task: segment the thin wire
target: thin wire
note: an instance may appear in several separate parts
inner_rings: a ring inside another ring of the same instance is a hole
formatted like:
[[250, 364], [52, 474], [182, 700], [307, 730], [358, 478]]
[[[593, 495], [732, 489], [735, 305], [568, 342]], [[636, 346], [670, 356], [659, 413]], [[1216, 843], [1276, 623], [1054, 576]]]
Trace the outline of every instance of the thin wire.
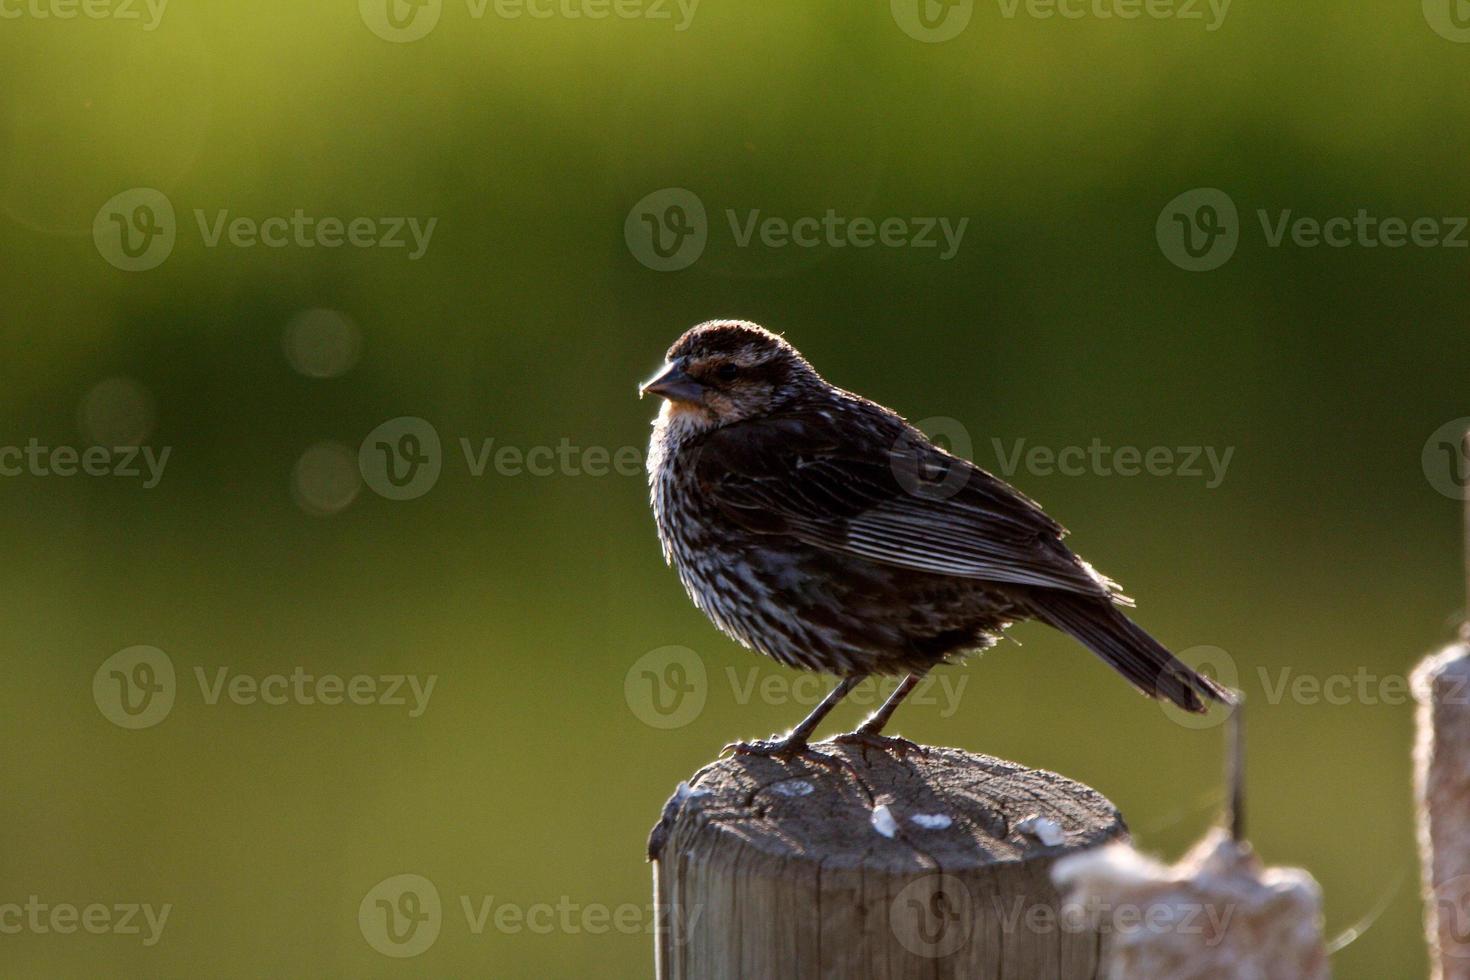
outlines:
[[1361, 937], [1374, 925], [1400, 891], [1408, 872], [1401, 871], [1390, 886], [1381, 894], [1377, 903], [1363, 916], [1356, 922], [1340, 933], [1328, 944], [1326, 951], [1329, 956], [1334, 955]]

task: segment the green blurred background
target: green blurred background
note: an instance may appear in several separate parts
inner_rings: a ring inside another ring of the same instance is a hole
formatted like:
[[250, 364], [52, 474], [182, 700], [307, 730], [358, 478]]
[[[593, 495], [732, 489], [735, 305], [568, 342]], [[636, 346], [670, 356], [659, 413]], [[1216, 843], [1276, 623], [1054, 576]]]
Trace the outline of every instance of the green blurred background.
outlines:
[[[22, 15], [0, 21], [0, 444], [170, 446], [163, 480], [23, 475], [1, 479], [0, 902], [173, 904], [163, 936], [0, 934], [5, 976], [639, 976], [651, 972], [647, 934], [469, 930], [459, 902], [609, 908], [651, 901], [643, 841], [667, 794], [727, 741], [788, 728], [806, 706], [741, 695], [728, 677], [793, 677], [726, 641], [692, 606], [659, 556], [641, 475], [471, 475], [459, 445], [643, 447], [655, 406], [632, 395], [682, 328], [712, 316], [747, 316], [788, 335], [828, 378], [919, 418], [960, 420], [982, 465], [999, 469], [993, 444], [1235, 447], [1226, 478], [1011, 475], [1074, 531], [1073, 545], [1140, 599], [1140, 620], [1174, 648], [1223, 648], [1251, 697], [1251, 837], [1268, 862], [1308, 867], [1323, 885], [1330, 935], [1387, 902], [1374, 926], [1332, 960], [1339, 978], [1423, 976], [1411, 800], [1412, 705], [1355, 696], [1342, 705], [1265, 694], [1285, 676], [1402, 678], [1419, 656], [1450, 639], [1463, 599], [1457, 502], [1434, 490], [1420, 462], [1426, 438], [1466, 408], [1465, 249], [1268, 246], [1255, 212], [1416, 218], [1470, 214], [1466, 132], [1470, 47], [1440, 36], [1415, 2], [1236, 2], [1217, 31], [1203, 21], [1039, 18], [981, 1], [964, 31], [942, 44], [914, 39], [885, 3], [703, 1], [692, 18], [509, 18], [446, 1], [434, 30], [409, 44], [384, 40], [352, 3], [172, 4], [157, 22]], [[1222, 730], [1181, 727], [1067, 639], [1033, 626], [950, 675], [967, 686], [953, 718], [921, 704], [899, 714], [903, 734], [1051, 768], [1093, 785], [1120, 805], [1143, 847], [1174, 858], [1216, 818]], [[386, 248], [206, 248], [192, 212], [263, 217], [437, 217], [424, 257]], [[193, 676], [194, 673], [437, 674], [429, 707], [208, 704]], [[968, 217], [961, 249], [737, 247], [725, 211], [792, 217]], [[427, 494], [397, 502], [359, 485], [351, 463], [368, 431], [403, 415], [429, 420], [443, 442], [443, 473]], [[432, 880], [446, 908], [438, 942], [412, 960], [380, 956], [358, 930], [358, 905], [377, 882], [407, 872]], [[140, 643], [166, 651], [179, 675], [176, 705], [158, 725], [134, 732], [109, 723], [92, 696], [93, 673], [114, 652]], [[1154, 237], [1161, 208], [1195, 187], [1222, 188], [1241, 209], [1239, 250], [1215, 272], [1176, 269]], [[156, 269], [127, 273], [103, 259], [91, 229], [103, 202], [132, 187], [158, 188], [178, 212], [176, 247]], [[628, 211], [650, 192], [686, 187], [708, 208], [708, 248], [688, 269], [652, 271], [624, 241]], [[624, 686], [645, 653], [671, 644], [692, 648], [706, 670], [706, 705], [682, 728], [647, 725]]]

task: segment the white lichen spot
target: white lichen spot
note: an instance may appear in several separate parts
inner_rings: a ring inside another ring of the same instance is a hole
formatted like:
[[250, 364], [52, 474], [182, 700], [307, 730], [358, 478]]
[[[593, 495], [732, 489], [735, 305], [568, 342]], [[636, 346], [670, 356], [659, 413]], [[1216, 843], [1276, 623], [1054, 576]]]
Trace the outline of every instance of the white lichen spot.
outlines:
[[1018, 832], [1034, 837], [1046, 846], [1055, 846], [1064, 842], [1065, 835], [1061, 826], [1054, 820], [1033, 814], [1018, 822], [1015, 828]]
[[786, 797], [801, 797], [809, 795], [815, 791], [812, 784], [806, 780], [800, 779], [792, 779], [775, 783], [770, 787], [771, 791]]
[[874, 808], [870, 816], [870, 823], [877, 832], [890, 839], [896, 836], [898, 829], [897, 823], [888, 806], [883, 803]]
[[913, 814], [910, 818], [911, 822], [924, 829], [946, 829], [952, 825], [952, 818], [945, 814]]

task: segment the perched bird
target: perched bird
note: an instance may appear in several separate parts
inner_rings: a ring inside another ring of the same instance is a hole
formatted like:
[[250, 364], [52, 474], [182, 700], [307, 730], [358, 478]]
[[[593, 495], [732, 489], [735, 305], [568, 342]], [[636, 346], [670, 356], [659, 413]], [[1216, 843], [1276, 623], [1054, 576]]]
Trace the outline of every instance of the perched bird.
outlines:
[[1078, 639], [1145, 694], [1202, 713], [1207, 700], [1232, 704], [1232, 694], [1180, 661], [1119, 610], [1132, 602], [1063, 543], [1064, 528], [1001, 479], [933, 444], [898, 413], [827, 383], [785, 339], [749, 321], [719, 320], [697, 325], [673, 343], [662, 369], [639, 390], [664, 399], [652, 433], [648, 463], [651, 501], [662, 549], [693, 601], [724, 633], [788, 666], [838, 675], [840, 681], [827, 698], [784, 738], [734, 744], [736, 752], [787, 757], [808, 751], [808, 740], [823, 717], [860, 681], [871, 674], [903, 676], [891, 697], [846, 740], [892, 744], [880, 734], [895, 709], [931, 667], [993, 644], [1012, 622], [1037, 619]]

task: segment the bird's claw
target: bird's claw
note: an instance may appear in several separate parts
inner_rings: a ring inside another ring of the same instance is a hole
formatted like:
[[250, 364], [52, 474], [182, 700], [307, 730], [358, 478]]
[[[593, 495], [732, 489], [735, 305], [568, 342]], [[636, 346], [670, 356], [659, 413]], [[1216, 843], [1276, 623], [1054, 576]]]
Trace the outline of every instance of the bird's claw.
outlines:
[[728, 743], [722, 747], [720, 754], [747, 755], [782, 758], [791, 756], [797, 749], [783, 741], [774, 738], [765, 740], [739, 741]]
[[773, 737], [769, 739], [735, 742], [724, 745], [720, 754], [730, 753], [737, 756], [750, 756], [774, 759], [783, 762], [789, 762], [797, 758], [808, 759], [833, 769], [851, 768], [851, 764], [840, 757], [819, 751], [804, 740], [795, 740], [788, 738]]
[[922, 757], [927, 757], [929, 748], [899, 736], [888, 736], [859, 729], [853, 732], [835, 736], [828, 741], [833, 743], [873, 748], [896, 755], [900, 759], [906, 759], [910, 753], [915, 753]]

